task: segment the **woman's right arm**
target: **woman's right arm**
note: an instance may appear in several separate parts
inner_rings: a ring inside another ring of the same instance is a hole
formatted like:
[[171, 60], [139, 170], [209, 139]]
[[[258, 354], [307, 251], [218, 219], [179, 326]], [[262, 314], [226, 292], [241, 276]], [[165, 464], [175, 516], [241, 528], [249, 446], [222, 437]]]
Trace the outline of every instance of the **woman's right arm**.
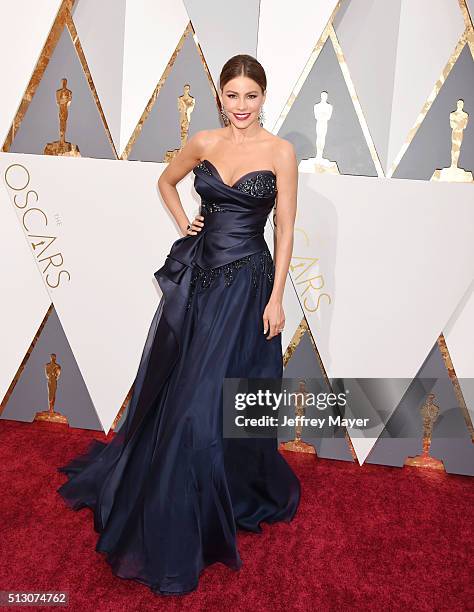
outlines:
[[[194, 235], [201, 230], [203, 217], [198, 215], [191, 224], [182, 206], [176, 186], [176, 184], [186, 176], [200, 161], [204, 150], [209, 141], [208, 131], [203, 130], [193, 135], [175, 157], [168, 165], [162, 173], [158, 181], [158, 187], [165, 204], [170, 211], [183, 234], [184, 235]], [[192, 229], [187, 230], [188, 223], [192, 225]]]

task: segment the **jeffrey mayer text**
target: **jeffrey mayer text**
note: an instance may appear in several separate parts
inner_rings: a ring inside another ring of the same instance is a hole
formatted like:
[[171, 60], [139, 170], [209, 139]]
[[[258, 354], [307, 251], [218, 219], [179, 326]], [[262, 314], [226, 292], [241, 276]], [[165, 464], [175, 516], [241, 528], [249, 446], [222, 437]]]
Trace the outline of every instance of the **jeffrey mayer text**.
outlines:
[[320, 418], [312, 418], [303, 416], [289, 417], [285, 415], [281, 424], [277, 417], [266, 415], [257, 418], [245, 417], [239, 414], [235, 419], [236, 426], [266, 426], [270, 427], [283, 426], [307, 426], [323, 428], [326, 424], [328, 426], [347, 427], [351, 428], [358, 427], [366, 427], [370, 418], [345, 418], [338, 416], [331, 416]]

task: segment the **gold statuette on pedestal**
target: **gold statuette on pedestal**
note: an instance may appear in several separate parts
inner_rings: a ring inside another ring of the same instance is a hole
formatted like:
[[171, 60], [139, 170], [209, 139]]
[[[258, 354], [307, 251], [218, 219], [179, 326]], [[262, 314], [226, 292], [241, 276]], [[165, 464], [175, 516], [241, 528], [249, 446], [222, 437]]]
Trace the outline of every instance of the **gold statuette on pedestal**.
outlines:
[[327, 102], [328, 92], [323, 91], [319, 102], [314, 105], [314, 114], [316, 121], [316, 157], [302, 159], [299, 164], [299, 170], [304, 172], [319, 173], [340, 174], [337, 163], [324, 158], [323, 154], [326, 141], [326, 137], [328, 128], [328, 124], [333, 112], [333, 106]]
[[59, 140], [47, 144], [44, 149], [44, 154], [58, 156], [70, 156], [79, 157], [81, 156], [77, 145], [66, 141], [66, 133], [69, 107], [72, 100], [72, 92], [67, 87], [67, 78], [62, 78], [62, 87], [56, 91], [56, 101], [59, 108]]
[[439, 407], [434, 402], [435, 395], [430, 393], [426, 401], [422, 407], [421, 412], [423, 419], [423, 449], [422, 454], [414, 457], [408, 457], [405, 462], [405, 465], [419, 467], [441, 470], [445, 469], [442, 461], [430, 456], [429, 452], [432, 439], [433, 426], [439, 415]]
[[[290, 441], [282, 443], [279, 445], [280, 450], [286, 450], [290, 451], [317, 454], [313, 446], [306, 443], [301, 439], [302, 429], [301, 421], [296, 420], [295, 429], [295, 438]], [[296, 395], [295, 406], [295, 415], [296, 419], [301, 418], [305, 416], [305, 412], [306, 398], [308, 394], [304, 380], [299, 380], [299, 389]]]
[[191, 114], [195, 106], [195, 98], [190, 95], [190, 84], [185, 84], [183, 89], [184, 94], [178, 97], [177, 102], [177, 106], [179, 114], [180, 124], [180, 128], [181, 144], [179, 149], [168, 150], [164, 157], [164, 162], [170, 162], [186, 144], [188, 136], [191, 118]]
[[451, 166], [447, 168], [437, 169], [432, 176], [431, 180], [458, 182], [473, 182], [473, 176], [471, 172], [458, 167], [458, 162], [460, 154], [464, 131], [467, 126], [469, 115], [463, 109], [464, 101], [461, 99], [457, 101], [457, 110], [450, 113], [450, 127], [452, 128], [451, 147]]
[[54, 408], [56, 398], [57, 382], [61, 372], [61, 366], [56, 361], [56, 354], [52, 353], [51, 356], [51, 361], [45, 364], [45, 372], [48, 388], [48, 396], [49, 410], [36, 413], [34, 421], [46, 421], [58, 423], [63, 423], [67, 424], [67, 418], [63, 415], [55, 411]]

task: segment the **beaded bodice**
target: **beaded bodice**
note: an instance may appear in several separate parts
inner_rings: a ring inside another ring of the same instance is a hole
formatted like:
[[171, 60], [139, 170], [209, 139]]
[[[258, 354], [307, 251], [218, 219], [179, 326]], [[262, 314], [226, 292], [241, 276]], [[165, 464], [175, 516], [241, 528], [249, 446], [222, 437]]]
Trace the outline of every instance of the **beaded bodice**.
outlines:
[[[275, 174], [269, 170], [257, 170], [246, 173], [231, 186], [225, 184], [215, 166], [207, 160], [202, 160], [194, 169], [199, 170], [210, 176], [216, 177], [222, 184], [230, 189], [235, 189], [250, 196], [258, 198], [265, 198], [273, 196], [277, 193], [276, 180]], [[205, 212], [225, 212], [226, 208], [216, 203], [203, 201]]]
[[[225, 285], [230, 286], [240, 268], [251, 266], [251, 283], [255, 292], [263, 278], [269, 283], [273, 282], [274, 269], [272, 257], [263, 238], [263, 227], [269, 212], [273, 206], [277, 190], [275, 173], [269, 170], [257, 170], [246, 173], [232, 185], [228, 185], [224, 182], [217, 169], [210, 161], [204, 159], [193, 170], [197, 178], [203, 176], [203, 181], [199, 181], [196, 188], [201, 196], [201, 207], [200, 212], [204, 217], [204, 227], [211, 231], [217, 230], [218, 234], [229, 231], [235, 234], [239, 224], [235, 219], [249, 217], [254, 223], [254, 231], [256, 235], [261, 234], [261, 248], [253, 254], [242, 256], [221, 266], [204, 269], [195, 264], [193, 271], [188, 306], [190, 306], [195, 290], [201, 291], [211, 286], [216, 278], [223, 275]], [[246, 222], [244, 225], [246, 233], [251, 226]], [[210, 180], [208, 185], [206, 176]]]

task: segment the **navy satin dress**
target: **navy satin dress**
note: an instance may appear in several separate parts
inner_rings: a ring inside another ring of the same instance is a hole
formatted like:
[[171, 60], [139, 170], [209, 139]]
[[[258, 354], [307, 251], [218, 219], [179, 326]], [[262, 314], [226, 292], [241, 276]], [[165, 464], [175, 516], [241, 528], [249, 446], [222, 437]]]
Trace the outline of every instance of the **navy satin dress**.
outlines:
[[213, 164], [205, 159], [194, 168], [196, 190], [201, 197], [201, 214], [205, 217], [203, 229], [194, 236], [185, 236], [174, 242], [164, 264], [155, 274], [163, 294], [147, 335], [126, 418], [119, 431], [109, 444], [94, 439], [84, 452], [57, 469], [69, 478], [57, 491], [74, 511], [87, 506], [93, 510], [95, 530], [99, 533], [96, 550], [105, 554], [115, 576], [145, 583], [156, 594], [183, 594], [196, 589], [202, 569], [218, 561], [237, 571], [243, 565], [237, 548], [236, 529], [261, 532], [260, 522], [292, 521], [300, 500], [300, 482], [277, 448], [276, 438], [224, 438], [222, 427], [222, 386], [224, 378], [281, 378], [283, 374], [281, 334], [268, 341], [263, 332], [262, 316], [273, 286], [274, 264], [264, 237], [264, 226], [276, 199], [276, 176], [268, 170], [250, 172], [228, 187]]

